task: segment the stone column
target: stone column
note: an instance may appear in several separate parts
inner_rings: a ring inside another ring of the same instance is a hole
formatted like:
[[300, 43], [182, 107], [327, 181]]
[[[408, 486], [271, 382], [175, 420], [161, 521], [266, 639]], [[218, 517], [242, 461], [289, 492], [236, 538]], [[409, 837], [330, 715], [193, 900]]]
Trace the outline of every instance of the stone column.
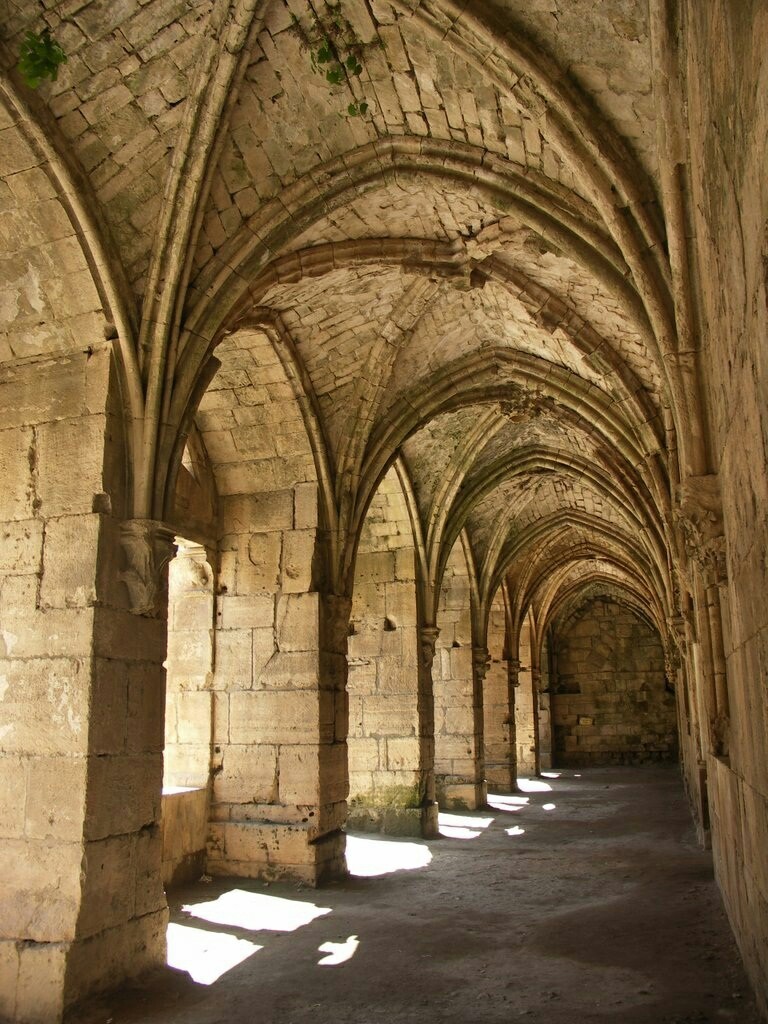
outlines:
[[324, 591], [325, 539], [318, 528], [316, 485], [301, 484], [291, 489], [254, 495], [231, 495], [220, 501], [223, 537], [217, 588], [216, 660], [214, 672], [213, 783], [207, 866], [210, 873], [245, 877], [292, 878], [314, 886], [324, 877], [342, 873], [347, 790], [346, 743], [348, 713], [346, 697], [346, 643], [351, 602]]
[[436, 801], [434, 763], [435, 755], [435, 724], [432, 670], [437, 640], [440, 630], [433, 624], [425, 624], [419, 628], [419, 652], [418, 709], [420, 755], [420, 786], [421, 832], [424, 838], [439, 836], [438, 813], [438, 806]]
[[517, 773], [514, 720], [514, 691], [510, 684], [510, 677], [507, 660], [492, 662], [485, 647], [477, 647], [472, 650], [476, 674], [483, 676], [484, 738], [486, 781], [488, 790], [500, 793], [511, 793], [517, 790]]
[[113, 511], [121, 506], [124, 474], [121, 421], [108, 347], [88, 353], [3, 368], [4, 414], [0, 436], [1, 514], [5, 538], [0, 548], [0, 661], [0, 731], [3, 751], [0, 844], [4, 876], [0, 885], [0, 1017], [27, 1022], [57, 1022], [65, 1006], [95, 989], [111, 985], [164, 961], [167, 912], [160, 874], [160, 799], [162, 773], [165, 630], [162, 580], [171, 549], [166, 535], [147, 524], [123, 524]]

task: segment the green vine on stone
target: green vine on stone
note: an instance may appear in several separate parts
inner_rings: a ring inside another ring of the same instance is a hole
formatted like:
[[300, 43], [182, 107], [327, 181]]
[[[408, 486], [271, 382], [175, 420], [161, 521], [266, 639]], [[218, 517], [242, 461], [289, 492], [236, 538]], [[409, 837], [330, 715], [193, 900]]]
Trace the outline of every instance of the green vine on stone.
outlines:
[[35, 90], [45, 78], [56, 81], [60, 65], [67, 62], [68, 58], [61, 46], [51, 35], [49, 29], [45, 28], [41, 33], [28, 32], [21, 44], [18, 65], [18, 69], [27, 85]]
[[[313, 40], [308, 36], [297, 19], [293, 16], [294, 26], [300, 34], [302, 42], [309, 51], [311, 68], [314, 73], [322, 75], [330, 87], [340, 86], [354, 77], [359, 77], [363, 71], [362, 56], [363, 45], [354, 35], [349, 26], [342, 26], [338, 18], [334, 18], [323, 25], [318, 24]], [[345, 111], [349, 117], [363, 116], [369, 109], [368, 101], [364, 100], [350, 102]]]

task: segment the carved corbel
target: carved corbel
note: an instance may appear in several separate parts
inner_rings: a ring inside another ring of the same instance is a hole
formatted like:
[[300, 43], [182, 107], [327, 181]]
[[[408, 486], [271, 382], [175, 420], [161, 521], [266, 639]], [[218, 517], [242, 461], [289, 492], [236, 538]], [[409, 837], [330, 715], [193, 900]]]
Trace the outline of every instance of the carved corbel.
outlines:
[[487, 647], [472, 647], [472, 662], [474, 674], [479, 683], [483, 682], [490, 666], [491, 660]]
[[120, 539], [126, 562], [126, 568], [117, 578], [126, 584], [129, 596], [129, 609], [132, 614], [150, 617], [160, 617], [167, 604], [167, 567], [175, 552], [174, 533], [162, 522], [145, 519], [126, 520], [121, 526]]
[[514, 658], [510, 658], [508, 661], [508, 667], [510, 682], [513, 687], [519, 687], [520, 683], [519, 676], [521, 669], [521, 660]]
[[677, 506], [674, 512], [674, 520], [681, 529], [688, 559], [698, 567], [707, 584], [723, 585], [727, 580], [726, 557], [721, 494], [717, 474], [690, 478], [677, 489]]
[[440, 631], [438, 627], [430, 625], [420, 627], [419, 635], [421, 668], [426, 672], [431, 672], [432, 667], [435, 655], [436, 644]]

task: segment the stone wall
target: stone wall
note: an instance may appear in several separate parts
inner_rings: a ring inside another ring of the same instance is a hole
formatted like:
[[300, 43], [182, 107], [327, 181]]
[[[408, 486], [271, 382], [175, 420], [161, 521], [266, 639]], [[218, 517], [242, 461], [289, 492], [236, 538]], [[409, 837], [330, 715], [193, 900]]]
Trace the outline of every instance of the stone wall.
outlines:
[[321, 875], [340, 869], [346, 790], [344, 679], [341, 642], [336, 620], [346, 629], [345, 604], [316, 590], [317, 487], [310, 483], [298, 483], [293, 489], [221, 497], [220, 568], [217, 583], [216, 663], [214, 672], [213, 783], [208, 865], [210, 873], [268, 877], [283, 875], [314, 884]]
[[515, 755], [514, 709], [511, 701], [508, 654], [506, 648], [506, 618], [501, 592], [497, 592], [491, 608], [488, 628], [488, 650], [489, 662], [483, 685], [484, 756], [488, 792], [507, 793], [517, 790], [517, 770]]
[[591, 601], [556, 630], [557, 668], [552, 702], [556, 766], [575, 766], [598, 764], [635, 764], [674, 758], [676, 751], [676, 727], [674, 695], [665, 685], [663, 652], [657, 632], [631, 610], [610, 600], [597, 598]]
[[214, 575], [203, 548], [193, 543], [177, 538], [177, 553], [169, 567], [168, 640], [168, 655], [166, 661], [166, 697], [164, 786], [201, 787], [207, 790], [210, 778], [213, 707], [212, 675], [214, 654]]
[[382, 482], [368, 510], [357, 554], [349, 640], [349, 671], [348, 684], [350, 719], [348, 743], [350, 783], [350, 826], [418, 836], [421, 832], [420, 749], [417, 699], [418, 657], [414, 549], [410, 523], [397, 476], [392, 469]]
[[471, 809], [481, 805], [482, 797], [481, 759], [480, 755], [482, 716], [480, 701], [475, 698], [472, 656], [471, 597], [467, 565], [460, 545], [456, 543], [443, 576], [438, 613], [439, 633], [432, 673], [435, 710], [435, 768], [437, 800], [441, 807]]
[[716, 872], [734, 930], [763, 1007], [768, 1012], [768, 878], [765, 869], [768, 846], [768, 576], [768, 450], [768, 366], [765, 355], [768, 332], [768, 233], [768, 101], [768, 65], [764, 59], [768, 12], [761, 0], [701, 5], [689, 0], [683, 6], [685, 14], [682, 59], [688, 103], [692, 230], [700, 283], [698, 298], [706, 374], [707, 402], [713, 430], [714, 464], [723, 501], [727, 577], [723, 587], [725, 653], [730, 717], [728, 756], [707, 756], [707, 772]]
[[521, 776], [535, 775], [537, 770], [537, 756], [536, 745], [538, 729], [536, 720], [537, 708], [537, 695], [534, 689], [532, 666], [531, 631], [530, 620], [526, 617], [520, 631], [518, 658], [520, 663], [514, 696], [515, 706], [515, 725], [517, 769]]
[[165, 618], [130, 616], [120, 533], [124, 483], [120, 418], [110, 349], [103, 345], [60, 358], [26, 360], [0, 367], [0, 386], [3, 421], [0, 427], [0, 536], [0, 678], [2, 773], [4, 783], [0, 796], [0, 850], [5, 871], [0, 892], [0, 1016], [29, 1021], [55, 1020], [62, 1007], [87, 991], [106, 986], [164, 960], [166, 909], [160, 874], [160, 797], [162, 774]]

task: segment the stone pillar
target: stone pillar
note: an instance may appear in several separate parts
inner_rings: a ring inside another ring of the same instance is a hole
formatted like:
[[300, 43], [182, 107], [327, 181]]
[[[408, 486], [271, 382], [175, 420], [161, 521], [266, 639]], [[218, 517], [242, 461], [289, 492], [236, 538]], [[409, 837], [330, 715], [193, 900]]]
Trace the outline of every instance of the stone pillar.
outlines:
[[25, 1022], [56, 1022], [67, 1004], [164, 961], [167, 912], [160, 874], [160, 799], [162, 773], [165, 631], [162, 578], [171, 549], [163, 529], [144, 523], [122, 524], [112, 511], [121, 507], [124, 474], [121, 421], [108, 346], [86, 353], [2, 367], [3, 421], [0, 431], [0, 509], [4, 538], [0, 550], [0, 732], [3, 755], [0, 842], [3, 876], [0, 886], [0, 1017]]
[[269, 878], [289, 877], [314, 886], [324, 877], [343, 872], [347, 789], [346, 740], [348, 714], [346, 695], [346, 640], [351, 602], [323, 591], [324, 539], [317, 525], [317, 485], [301, 483], [292, 489], [253, 495], [231, 495], [220, 501], [223, 530], [217, 591], [216, 662], [214, 672], [214, 713], [212, 801], [207, 866], [211, 874]]
[[441, 809], [475, 809], [485, 805], [484, 774], [480, 752], [482, 744], [482, 700], [474, 681], [471, 646], [439, 642], [437, 646], [436, 657], [433, 666], [433, 679], [435, 714], [435, 769], [437, 798]]
[[485, 766], [487, 787], [490, 792], [508, 793], [517, 792], [517, 772], [514, 719], [514, 691], [510, 683], [510, 676], [507, 659], [496, 661], [490, 659], [487, 648], [477, 647], [472, 650], [476, 672], [484, 677], [483, 688]]
[[433, 623], [420, 626], [419, 632], [418, 701], [417, 699], [420, 764], [419, 802], [421, 813], [421, 833], [424, 838], [439, 836], [438, 809], [435, 792], [434, 758], [435, 754], [435, 724], [432, 670], [439, 629]]
[[213, 571], [204, 547], [196, 543], [184, 540], [179, 542], [177, 553], [170, 565], [169, 578], [169, 603], [164, 784], [173, 787], [207, 787], [210, 779], [212, 744], [212, 681], [214, 625]]

